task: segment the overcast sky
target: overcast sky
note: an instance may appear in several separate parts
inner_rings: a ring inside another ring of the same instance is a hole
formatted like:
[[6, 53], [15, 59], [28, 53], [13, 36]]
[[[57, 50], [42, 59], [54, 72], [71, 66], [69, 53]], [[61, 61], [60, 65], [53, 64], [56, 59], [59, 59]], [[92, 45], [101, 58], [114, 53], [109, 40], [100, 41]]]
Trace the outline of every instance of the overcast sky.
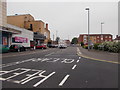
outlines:
[[[51, 33], [51, 39], [53, 39], [53, 34], [54, 34], [56, 38], [56, 31], [58, 31], [57, 35], [61, 38], [64, 39], [68, 39], [69, 37], [70, 41], [73, 37], [78, 37], [80, 33], [81, 34], [85, 34], [88, 33], [87, 26], [87, 11], [84, 9], [87, 7], [91, 8], [90, 9], [90, 33], [93, 34], [100, 34], [101, 32], [101, 24], [99, 23], [103, 22], [105, 23], [103, 26], [103, 33], [111, 34], [115, 37], [118, 33], [118, 5], [117, 1], [119, 0], [107, 0], [103, 2], [100, 2], [100, 0], [95, 0], [97, 2], [93, 2], [94, 0], [86, 0], [85, 1], [79, 0], [79, 1], [77, 0], [73, 2], [73, 0], [69, 1], [64, 0], [57, 2], [53, 0], [50, 0], [53, 2], [49, 2], [46, 0], [43, 2], [38, 2], [35, 0], [33, 0], [37, 2], [32, 2], [26, 0], [26, 2], [20, 1], [22, 0], [16, 0], [20, 2], [15, 2], [14, 0], [6, 0], [8, 1], [7, 6], [7, 15], [22, 14], [31, 14], [37, 20], [41, 20], [49, 24], [49, 29]], [[11, 1], [13, 2], [9, 2]]]

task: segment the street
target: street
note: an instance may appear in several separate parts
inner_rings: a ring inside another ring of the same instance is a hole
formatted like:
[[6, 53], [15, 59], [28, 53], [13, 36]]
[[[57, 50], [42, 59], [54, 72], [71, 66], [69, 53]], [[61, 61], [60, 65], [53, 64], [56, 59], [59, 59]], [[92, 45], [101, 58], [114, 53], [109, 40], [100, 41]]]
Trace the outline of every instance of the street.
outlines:
[[118, 88], [118, 64], [105, 62], [88, 59], [81, 57], [77, 55], [77, 47], [75, 46], [72, 47], [68, 47], [65, 49], [54, 48], [50, 49], [41, 50], [31, 51], [12, 53], [11, 52], [9, 56], [9, 53], [3, 54], [2, 61], [2, 65], [0, 65], [0, 68], [2, 68], [2, 71], [0, 71], [0, 80], [3, 82], [2, 85], [3, 88], [48, 88]]

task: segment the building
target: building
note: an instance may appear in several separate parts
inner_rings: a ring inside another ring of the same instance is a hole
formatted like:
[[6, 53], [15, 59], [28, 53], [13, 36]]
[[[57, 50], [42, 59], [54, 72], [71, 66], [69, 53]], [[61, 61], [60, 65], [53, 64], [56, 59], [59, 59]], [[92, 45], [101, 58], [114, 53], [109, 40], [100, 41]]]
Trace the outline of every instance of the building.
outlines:
[[120, 42], [120, 36], [116, 35], [116, 38], [112, 41], [119, 42]]
[[27, 48], [30, 48], [31, 44], [32, 41], [33, 43], [33, 36], [34, 36], [33, 32], [26, 29], [22, 28], [12, 25], [9, 24], [9, 26], [11, 26], [15, 28], [20, 30], [21, 32], [18, 34], [12, 34], [12, 42], [11, 40], [12, 44], [18, 44], [22, 45]]
[[71, 43], [70, 40], [65, 40], [65, 43], [68, 45], [66, 46], [70, 46]]
[[7, 10], [6, 7], [6, 0], [1, 0], [0, 3], [0, 26], [6, 26], [7, 22], [6, 11]]
[[[33, 16], [29, 14], [18, 15], [16, 14], [17, 15], [8, 16], [7, 18], [7, 22], [10, 24], [23, 28], [27, 29], [36, 33], [33, 33], [36, 35], [33, 37], [36, 37], [37, 34], [37, 36], [37, 40], [36, 38], [34, 38], [35, 42], [35, 43], [39, 44], [44, 43], [48, 43], [50, 40], [51, 42], [50, 37], [50, 31], [48, 29], [48, 25], [47, 23], [45, 28], [45, 23], [43, 21], [39, 20], [35, 20]], [[38, 35], [42, 35], [40, 36], [38, 36]], [[46, 36], [46, 38], [43, 37]], [[42, 37], [40, 38], [38, 38], [38, 37]]]
[[[112, 41], [113, 36], [110, 34], [101, 34], [103, 35], [99, 34], [89, 34], [90, 38], [90, 44], [101, 43], [107, 41]], [[83, 42], [84, 44], [88, 44], [88, 34], [80, 34], [79, 38], [78, 39], [79, 44], [80, 43]]]
[[12, 42], [12, 34], [20, 34], [21, 33], [21, 29], [20, 31], [19, 29], [12, 26], [8, 24], [7, 23], [6, 7], [6, 0], [2, 0], [1, 2], [0, 0], [0, 14], [1, 12], [0, 17], [0, 47], [1, 45], [7, 47], [8, 47], [12, 44], [11, 40]]

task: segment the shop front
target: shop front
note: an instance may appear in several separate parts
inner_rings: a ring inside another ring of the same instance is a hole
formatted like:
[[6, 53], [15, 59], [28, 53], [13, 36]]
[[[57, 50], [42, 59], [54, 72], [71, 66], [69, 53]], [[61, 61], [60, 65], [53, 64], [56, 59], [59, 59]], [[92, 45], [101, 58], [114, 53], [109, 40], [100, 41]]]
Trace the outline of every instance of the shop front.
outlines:
[[46, 38], [44, 35], [38, 32], [34, 32], [34, 41], [35, 45], [39, 45], [44, 43], [44, 41]]
[[21, 33], [21, 31], [13, 29], [14, 28], [9, 27], [5, 26], [7, 27], [0, 27], [0, 37], [1, 35], [0, 41], [0, 45], [1, 45], [5, 47], [10, 47], [10, 46], [12, 43], [12, 34], [17, 34]]

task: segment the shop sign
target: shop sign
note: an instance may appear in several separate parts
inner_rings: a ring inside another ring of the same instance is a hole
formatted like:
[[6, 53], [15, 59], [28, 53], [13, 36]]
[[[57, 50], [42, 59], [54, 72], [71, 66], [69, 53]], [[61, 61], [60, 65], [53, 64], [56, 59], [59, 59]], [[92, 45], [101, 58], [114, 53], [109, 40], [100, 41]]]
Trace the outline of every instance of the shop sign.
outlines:
[[15, 42], [19, 42], [26, 43], [28, 42], [28, 38], [20, 37], [15, 37]]

